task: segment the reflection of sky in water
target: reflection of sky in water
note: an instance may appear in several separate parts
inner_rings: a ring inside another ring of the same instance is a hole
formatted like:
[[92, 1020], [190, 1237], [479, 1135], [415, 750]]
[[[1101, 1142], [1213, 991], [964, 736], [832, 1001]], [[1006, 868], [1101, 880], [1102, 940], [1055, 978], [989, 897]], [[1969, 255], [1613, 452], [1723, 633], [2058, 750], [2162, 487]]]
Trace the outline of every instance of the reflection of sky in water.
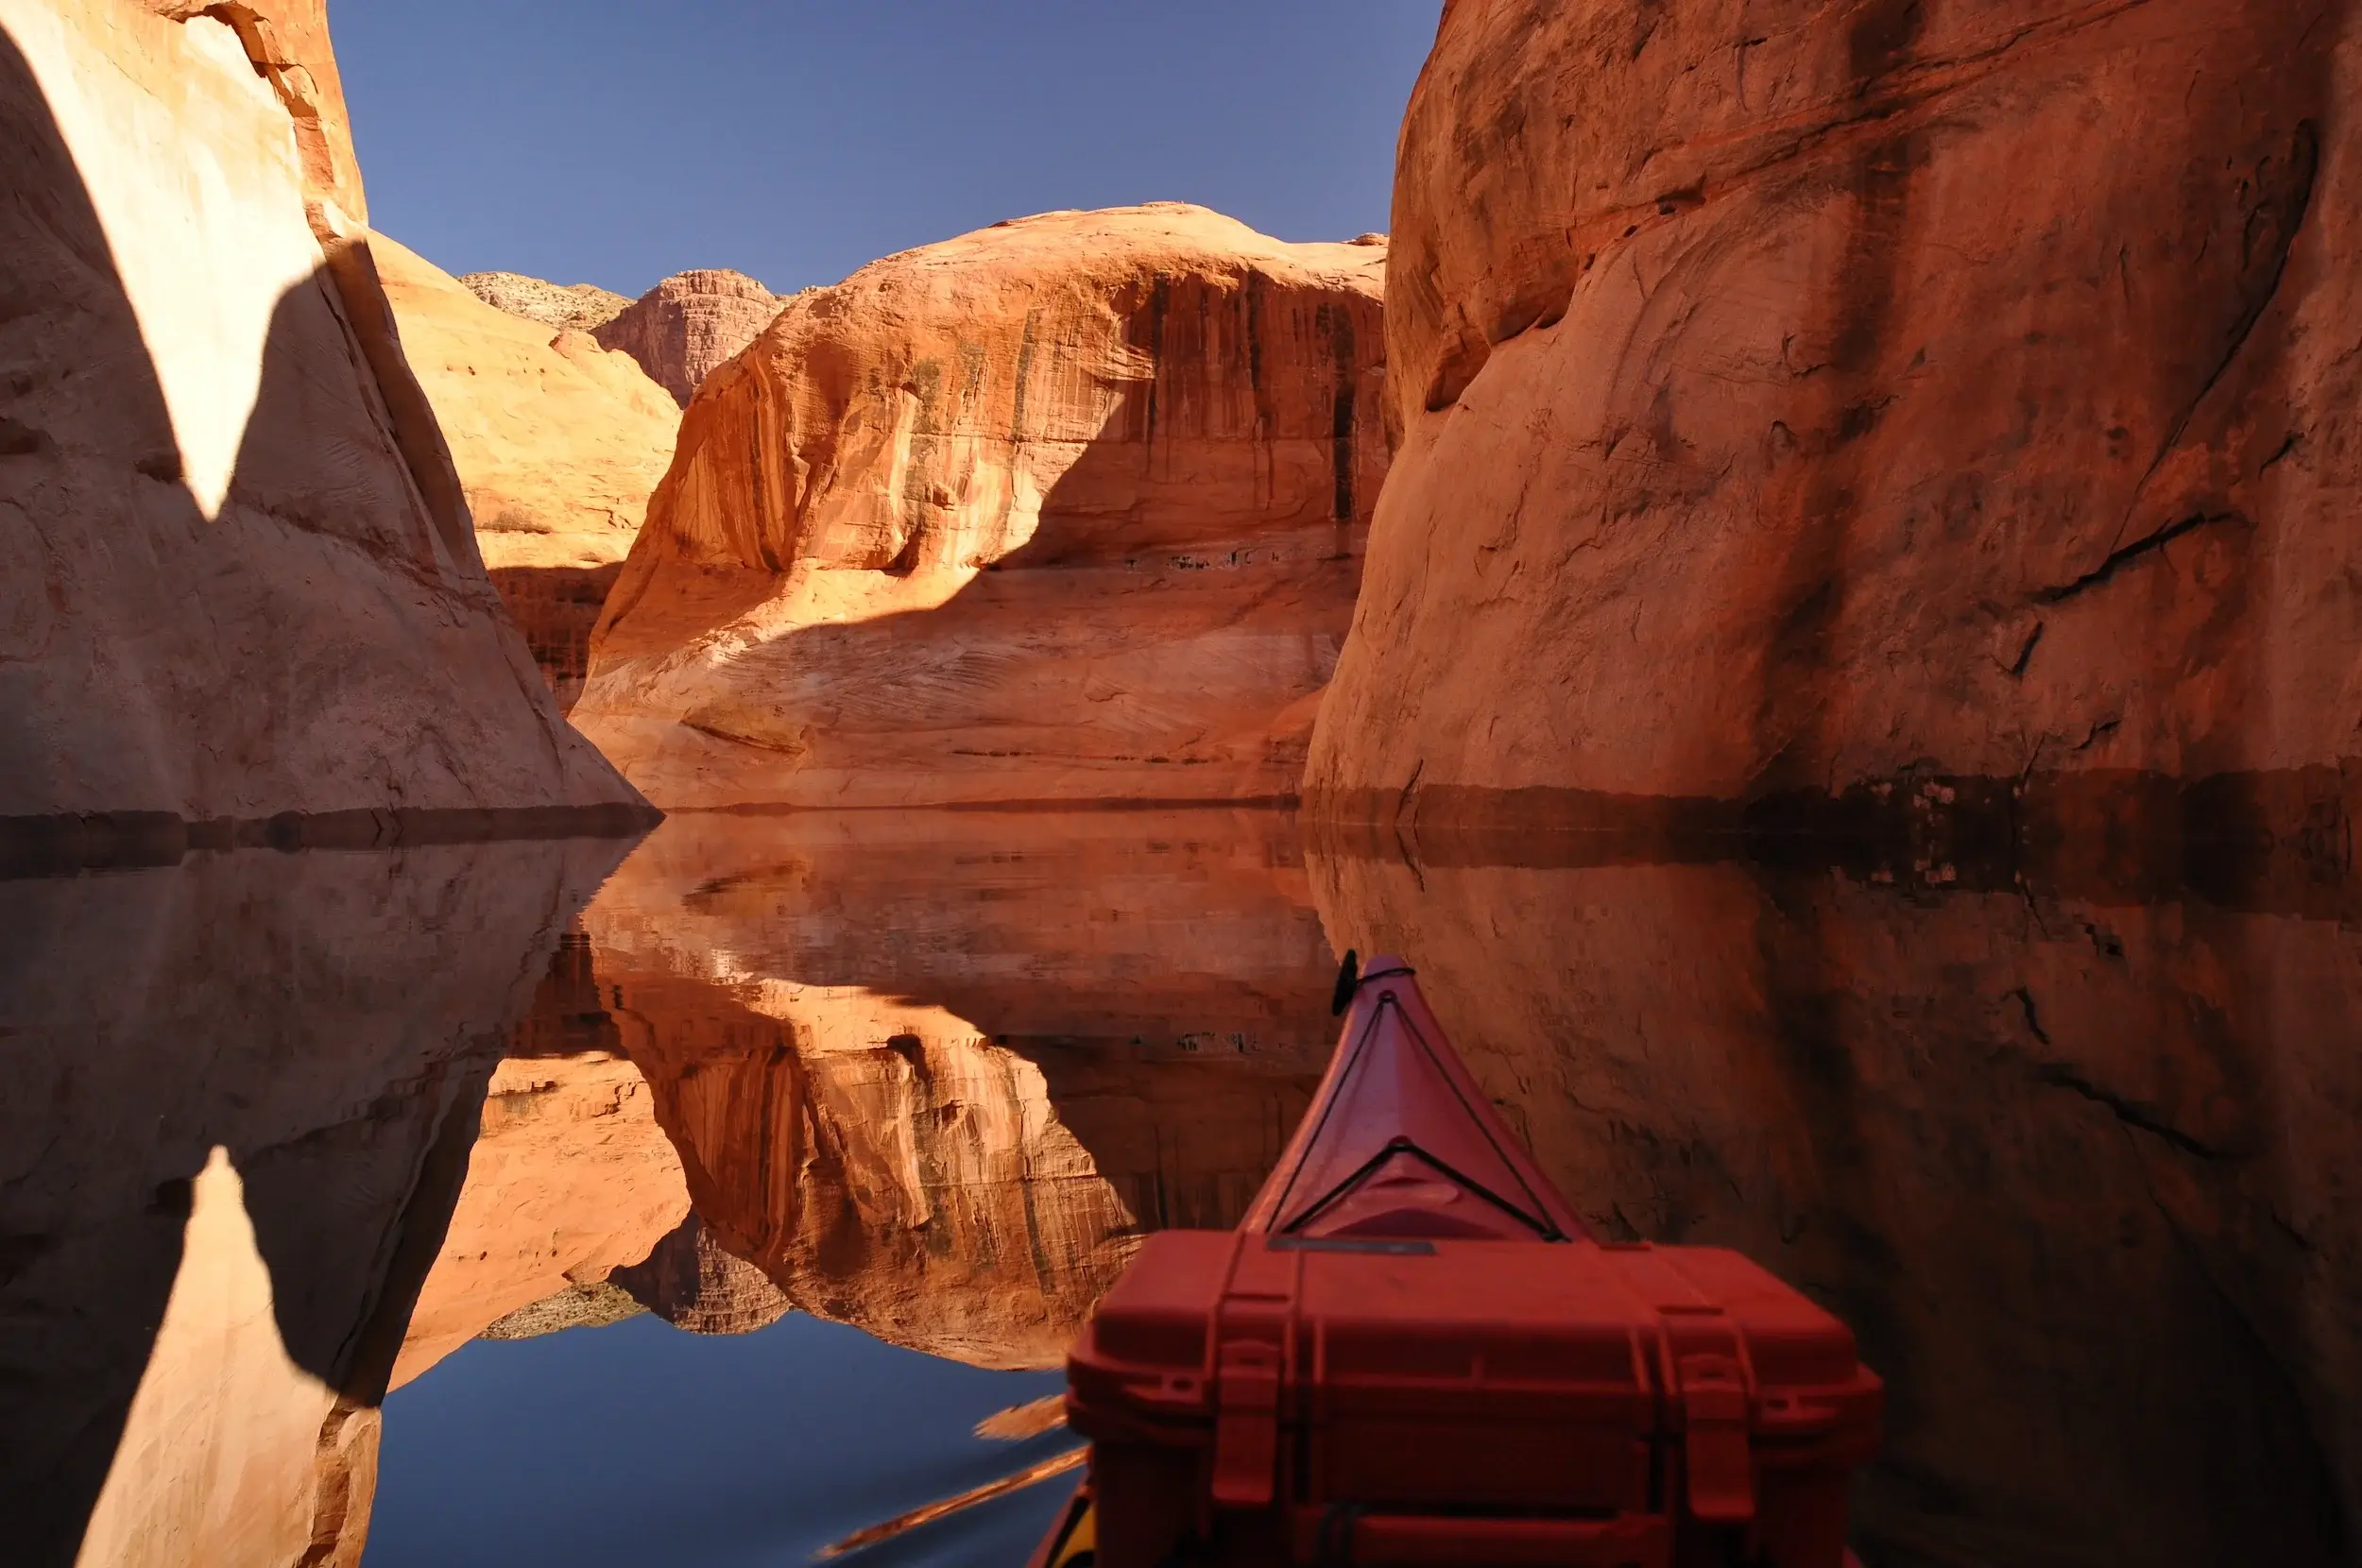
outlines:
[[[978, 1420], [1059, 1389], [1061, 1373], [986, 1372], [887, 1345], [853, 1329], [795, 1314], [744, 1337], [683, 1334], [652, 1315], [518, 1341], [474, 1340], [387, 1400], [377, 1498], [365, 1568], [433, 1568], [565, 1562], [571, 1568], [705, 1568], [799, 1564], [830, 1542], [933, 1500], [984, 1483], [1067, 1445], [1063, 1431], [1014, 1444], [975, 1438]], [[1072, 1482], [1062, 1476], [841, 1560], [865, 1568], [895, 1564], [1021, 1563]]]

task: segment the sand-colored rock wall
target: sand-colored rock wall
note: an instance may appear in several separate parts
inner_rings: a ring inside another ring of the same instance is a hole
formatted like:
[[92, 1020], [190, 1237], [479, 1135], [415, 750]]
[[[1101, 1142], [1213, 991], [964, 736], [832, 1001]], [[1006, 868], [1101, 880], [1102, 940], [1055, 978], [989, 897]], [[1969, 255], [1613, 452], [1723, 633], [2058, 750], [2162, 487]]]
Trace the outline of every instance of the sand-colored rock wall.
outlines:
[[344, 810], [637, 805], [635, 795], [561, 720], [484, 574], [447, 449], [402, 355], [369, 254], [317, 6], [266, 7], [267, 30], [242, 6], [175, 21], [128, 0], [4, 0], [0, 23], [0, 356], [14, 368], [0, 383], [0, 819], [138, 810], [199, 821]]
[[1947, 892], [1734, 863], [1617, 864], [1599, 844], [1568, 840], [1554, 869], [1518, 868], [1428, 835], [1349, 852], [1316, 847], [1311, 871], [1333, 942], [1411, 954], [1441, 1020], [1582, 1211], [1603, 1234], [1736, 1245], [1815, 1295], [1851, 1323], [1890, 1390], [1886, 1450], [1860, 1494], [1857, 1541], [1866, 1561], [2069, 1565], [2125, 1560], [2185, 1568], [2238, 1559], [2321, 1567], [2349, 1560], [2362, 1434], [2353, 1414], [2362, 1387], [2362, 1239], [2353, 1202], [2362, 1171], [2362, 1082], [2345, 1047], [2362, 1027], [2362, 946], [2353, 924], [2208, 901], [2182, 888], [2155, 904], [2045, 884]]
[[784, 301], [752, 278], [730, 269], [695, 269], [669, 277], [593, 329], [604, 347], [629, 354], [685, 408], [714, 369], [740, 353], [771, 324]]
[[679, 1158], [656, 1121], [648, 1087], [631, 1062], [597, 1052], [556, 1058], [510, 1058], [490, 1076], [479, 1132], [440, 1253], [420, 1290], [390, 1383], [405, 1384], [496, 1321], [573, 1286], [597, 1285], [620, 1267], [640, 1263], [686, 1219], [690, 1204]]
[[627, 297], [587, 283], [562, 285], [513, 272], [488, 271], [460, 275], [456, 281], [485, 303], [505, 313], [556, 329], [572, 329], [588, 332], [606, 323], [632, 303]]
[[1747, 798], [1922, 771], [2012, 781], [2051, 773], [2204, 776], [2336, 765], [2362, 722], [2362, 537], [2350, 525], [2357, 451], [2339, 432], [2358, 391], [2362, 281], [2341, 261], [2362, 223], [2362, 148], [2352, 115], [2362, 47], [2348, 8], [2323, 0], [1988, 1], [1455, 2], [1413, 95], [1400, 140], [1387, 297], [1390, 375], [1406, 435], [1375, 523], [1364, 590], [1308, 770], [1316, 810], [1365, 820], [1516, 813], [1515, 790], [1541, 810], [1587, 794]]
[[570, 706], [587, 668], [588, 642], [606, 593], [645, 519], [648, 499], [670, 461], [680, 415], [672, 399], [627, 355], [604, 349], [585, 332], [543, 325], [494, 308], [432, 264], [381, 235], [371, 245], [406, 350], [452, 451], [486, 568], [561, 704]]
[[[796, 1307], [851, 1322], [892, 1341], [988, 1366], [1050, 1366], [1149, 1227], [1235, 1223], [1302, 1112], [1326, 1046], [1328, 960], [1282, 819], [1206, 814], [863, 815], [674, 818], [607, 887], [584, 919], [599, 997], [682, 1157], [703, 1239], [758, 1266]], [[662, 1300], [642, 1269], [616, 1277], [643, 1301]]]
[[576, 722], [659, 803], [864, 805], [1026, 800], [1232, 801], [1293, 793], [1313, 710], [1351, 609], [1361, 537], [1387, 459], [1378, 288], [1383, 245], [1283, 245], [1203, 209], [1166, 205], [1025, 218], [875, 263], [838, 286], [795, 296], [755, 346], [711, 378], [686, 416], [676, 459], [601, 623]]
[[622, 851], [611, 843], [579, 842], [421, 847], [382, 855], [202, 854], [177, 867], [0, 883], [0, 1504], [10, 1562], [40, 1568], [220, 1563], [292, 1568], [357, 1562], [373, 1495], [378, 1403], [462, 1185], [488, 1080], [547, 970], [557, 937]]

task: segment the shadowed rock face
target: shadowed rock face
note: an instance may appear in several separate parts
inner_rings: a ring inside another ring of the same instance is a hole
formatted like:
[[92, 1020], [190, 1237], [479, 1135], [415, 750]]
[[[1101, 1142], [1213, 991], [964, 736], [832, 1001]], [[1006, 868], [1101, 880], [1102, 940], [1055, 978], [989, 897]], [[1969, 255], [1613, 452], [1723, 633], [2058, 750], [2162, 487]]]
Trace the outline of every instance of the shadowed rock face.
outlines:
[[467, 1173], [488, 1081], [548, 967], [556, 938], [623, 846], [581, 842], [421, 848], [380, 854], [202, 854], [175, 868], [0, 883], [0, 1518], [8, 1520], [9, 1560], [34, 1568], [211, 1562], [288, 1567], [357, 1562], [374, 1485], [378, 1404]]
[[[1223, 814], [677, 818], [608, 886], [585, 919], [596, 983], [625, 1049], [654, 1089], [657, 1116], [680, 1150], [700, 1229], [697, 1240], [761, 1268], [788, 1303], [907, 1345], [985, 1366], [1054, 1366], [1088, 1308], [1123, 1268], [1141, 1230], [1163, 1224], [1233, 1224], [1300, 1116], [1326, 1048], [1329, 967], [1283, 819]], [[679, 1270], [660, 1252], [616, 1281], [661, 1310]]]
[[1406, 435], [1377, 518], [1360, 612], [1312, 746], [1307, 799], [1329, 816], [1440, 820], [1485, 808], [1451, 793], [1527, 789], [1732, 799], [1925, 772], [2002, 780], [2149, 773], [2189, 778], [2338, 766], [2362, 718], [2354, 447], [2338, 434], [2355, 398], [2362, 280], [2342, 261], [2362, 213], [2362, 143], [2348, 113], [2362, 45], [2348, 6], [2327, 0], [1988, 1], [1455, 1], [1408, 111], [1397, 165], [1388, 303], [1390, 379]]
[[2362, 1470], [2362, 1232], [2353, 1216], [2362, 1171], [2362, 945], [2353, 924], [2209, 901], [2182, 889], [2156, 903], [2030, 881], [1989, 892], [1879, 887], [1839, 873], [1721, 863], [1616, 863], [1601, 840], [1558, 842], [1551, 870], [1500, 865], [1483, 846], [1427, 838], [1374, 856], [1316, 843], [1312, 877], [1332, 942], [1411, 954], [1441, 1021], [1579, 1208], [1605, 1235], [1735, 1245], [1806, 1289], [1850, 1322], [1890, 1391], [1888, 1445], [1860, 1495], [1857, 1539], [1869, 1562], [2033, 1568], [2117, 1562], [2342, 1564], [2353, 1560]]
[[636, 796], [560, 719], [484, 575], [449, 452], [406, 364], [370, 260], [317, 5], [225, 6], [180, 22], [128, 4], [0, 0], [0, 819], [131, 810], [197, 820], [347, 810], [636, 804]]
[[685, 408], [712, 371], [740, 352], [769, 325], [784, 301], [752, 278], [729, 269], [697, 269], [671, 276], [595, 327], [595, 335], [604, 347], [629, 354]]
[[1198, 207], [1165, 205], [1029, 217], [877, 262], [835, 287], [795, 296], [755, 345], [710, 381], [686, 416], [674, 466], [651, 504], [649, 528], [608, 602], [577, 721], [652, 797], [670, 804], [851, 806], [991, 801], [1235, 801], [1293, 794], [1317, 698], [1351, 615], [1361, 538], [1387, 461], [1378, 289], [1384, 245], [1284, 245]]

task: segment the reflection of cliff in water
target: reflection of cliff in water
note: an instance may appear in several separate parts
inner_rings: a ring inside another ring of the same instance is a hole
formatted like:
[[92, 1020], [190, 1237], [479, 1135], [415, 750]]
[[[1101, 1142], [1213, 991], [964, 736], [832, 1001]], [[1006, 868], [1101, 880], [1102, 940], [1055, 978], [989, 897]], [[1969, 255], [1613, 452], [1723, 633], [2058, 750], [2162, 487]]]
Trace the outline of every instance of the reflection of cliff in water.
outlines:
[[486, 1081], [546, 966], [558, 932], [625, 845], [577, 842], [439, 846], [369, 855], [242, 853], [197, 855], [176, 868], [0, 883], [0, 1508], [12, 1563], [354, 1562], [374, 1489], [378, 1402], [466, 1169]]
[[1063, 814], [919, 813], [675, 818], [644, 845], [585, 914], [596, 981], [622, 1045], [655, 1090], [658, 1117], [679, 1149], [699, 1219], [728, 1251], [758, 1263], [796, 1305], [909, 1345], [984, 1365], [1051, 1365], [1147, 1227], [1234, 1222], [1300, 1115], [1327, 1047], [1327, 958], [1286, 818], [1265, 812]]
[[1585, 864], [1580, 840], [1564, 839], [1547, 871], [1491, 864], [1463, 844], [1316, 849], [1310, 864], [1332, 941], [1412, 953], [1439, 1014], [1582, 1209], [1607, 1232], [1737, 1245], [1812, 1291], [1850, 1321], [1891, 1389], [1890, 1442], [1858, 1515], [1870, 1564], [2326, 1564], [2349, 1560], [2362, 1449], [2362, 1228], [2351, 1207], [2362, 1171], [2362, 938], [2347, 924], [2224, 909], [2190, 895], [2147, 906], [2041, 891], [1916, 892], [1829, 875], [1712, 864]]

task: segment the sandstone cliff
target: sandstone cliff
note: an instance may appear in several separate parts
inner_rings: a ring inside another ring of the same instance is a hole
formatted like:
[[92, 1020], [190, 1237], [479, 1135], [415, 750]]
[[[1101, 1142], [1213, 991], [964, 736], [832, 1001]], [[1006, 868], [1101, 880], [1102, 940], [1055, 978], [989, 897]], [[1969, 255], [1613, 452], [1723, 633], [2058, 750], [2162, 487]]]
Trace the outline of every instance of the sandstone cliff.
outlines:
[[148, 9], [124, 0], [0, 0], [0, 353], [12, 367], [0, 388], [0, 819], [123, 810], [206, 820], [314, 811], [638, 804], [630, 789], [563, 724], [482, 571], [459, 485], [431, 410], [407, 367], [372, 264], [318, 5]]
[[105, 876], [0, 881], [0, 1505], [9, 1562], [41, 1568], [235, 1563], [265, 1568], [349, 1568], [359, 1559], [375, 1483], [377, 1406], [465, 1175], [488, 1078], [547, 969], [556, 939], [621, 852], [613, 844], [579, 841], [412, 848], [388, 856], [231, 853]]
[[1374, 525], [1366, 585], [1312, 752], [1306, 792], [1323, 812], [1362, 818], [1566, 813], [1617, 795], [1754, 798], [1921, 771], [1984, 777], [2247, 775], [2339, 762], [2362, 716], [2362, 541], [2347, 517], [2362, 460], [2337, 432], [2362, 385], [2349, 345], [2362, 317], [2362, 277], [2340, 260], [2362, 212], [2355, 26], [2329, 0], [1994, 0], [1987, 4], [1454, 0], [1400, 138], [1387, 298], [1391, 391], [1406, 435]]
[[486, 568], [562, 704], [571, 704], [586, 669], [588, 639], [604, 597], [645, 517], [647, 502], [671, 457], [679, 417], [674, 402], [627, 355], [603, 349], [585, 332], [550, 328], [491, 307], [432, 264], [380, 235], [371, 245], [411, 362], [451, 447]]
[[1819, 1297], [1852, 1325], [1890, 1390], [1886, 1451], [1860, 1491], [1857, 1540], [1867, 1561], [2055, 1565], [2128, 1561], [2189, 1568], [2235, 1559], [2330, 1567], [2349, 1560], [2362, 1457], [2361, 1075], [2345, 1046], [2362, 1014], [2362, 945], [2353, 926], [2259, 904], [2216, 903], [2182, 888], [2062, 887], [2039, 873], [1987, 890], [1911, 889], [1823, 871], [1731, 864], [1620, 864], [1595, 843], [1544, 870], [1492, 864], [1480, 844], [1387, 836], [1367, 854], [1331, 848], [1313, 856], [1314, 881], [1333, 942], [1412, 954], [1442, 1022], [1576, 1204], [1604, 1235], [1735, 1245]]
[[609, 1282], [677, 1328], [691, 1333], [727, 1335], [748, 1333], [769, 1325], [792, 1309], [789, 1300], [761, 1269], [724, 1249], [693, 1213], [638, 1263], [613, 1271]]
[[631, 354], [684, 408], [711, 372], [742, 350], [769, 326], [784, 301], [752, 278], [729, 269], [696, 269], [671, 276], [598, 325], [595, 335], [605, 347]]
[[510, 315], [555, 328], [590, 332], [608, 322], [633, 302], [627, 297], [587, 283], [561, 285], [517, 273], [491, 271], [462, 275], [455, 281], [487, 304]]
[[868, 805], [1031, 799], [1220, 800], [1292, 794], [1314, 707], [1351, 611], [1364, 523], [1386, 464], [1378, 288], [1382, 245], [1283, 245], [1201, 208], [1162, 205], [1021, 219], [875, 263], [836, 287], [795, 296], [757, 344], [710, 380], [687, 415], [675, 461], [602, 622], [577, 721], [659, 802]]
[[[762, 1270], [788, 1303], [913, 1347], [988, 1366], [1051, 1366], [1146, 1228], [1235, 1222], [1301, 1113], [1326, 1048], [1327, 958], [1279, 820], [1130, 813], [1071, 817], [869, 815], [676, 818], [617, 876], [585, 916], [599, 993], [683, 1160], [703, 1238]], [[663, 1310], [645, 1267], [616, 1281]]]

